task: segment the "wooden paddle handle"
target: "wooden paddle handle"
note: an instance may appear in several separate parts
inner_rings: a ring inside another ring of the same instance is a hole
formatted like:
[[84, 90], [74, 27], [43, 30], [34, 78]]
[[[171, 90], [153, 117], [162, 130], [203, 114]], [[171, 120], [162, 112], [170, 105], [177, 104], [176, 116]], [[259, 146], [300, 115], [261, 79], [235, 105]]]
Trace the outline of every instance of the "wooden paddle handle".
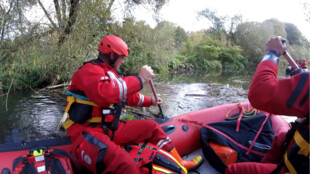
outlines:
[[156, 101], [158, 101], [157, 93], [156, 92], [152, 79], [149, 81], [150, 86]]

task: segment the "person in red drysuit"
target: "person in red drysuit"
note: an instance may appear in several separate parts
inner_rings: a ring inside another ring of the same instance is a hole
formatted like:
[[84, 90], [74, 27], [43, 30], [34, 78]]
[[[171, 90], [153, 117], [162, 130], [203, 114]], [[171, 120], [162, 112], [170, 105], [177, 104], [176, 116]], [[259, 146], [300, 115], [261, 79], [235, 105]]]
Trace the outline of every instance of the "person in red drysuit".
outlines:
[[294, 124], [288, 132], [289, 133], [283, 132], [274, 138], [272, 148], [267, 153], [262, 160], [262, 163], [250, 162], [232, 164], [227, 167], [226, 172], [228, 174], [240, 174], [277, 173], [309, 173], [309, 82], [309, 72], [301, 71], [290, 78], [288, 78], [277, 80], [279, 57], [283, 54], [286, 49], [286, 45], [282, 43], [282, 39], [278, 36], [270, 39], [266, 45], [266, 54], [257, 68], [249, 90], [248, 97], [251, 104], [255, 108], [269, 112], [273, 114], [295, 116], [302, 118]]
[[154, 75], [152, 68], [146, 65], [141, 68], [137, 76], [129, 76], [123, 77], [118, 74], [118, 70], [125, 60], [129, 53], [127, 45], [121, 38], [113, 35], [109, 35], [102, 38], [98, 47], [99, 54], [98, 59], [87, 62], [74, 73], [67, 94], [68, 94], [66, 111], [70, 119], [63, 125], [67, 130], [68, 135], [71, 139], [73, 144], [73, 154], [81, 164], [89, 169], [92, 173], [138, 173], [140, 172], [131, 156], [121, 147], [128, 144], [139, 143], [147, 141], [169, 152], [185, 167], [188, 169], [196, 168], [202, 161], [202, 157], [198, 156], [190, 161], [182, 160], [170, 139], [156, 122], [152, 120], [145, 120], [119, 121], [119, 117], [124, 104], [125, 103], [131, 106], [135, 106], [148, 107], [152, 105], [157, 105], [162, 103], [161, 99], [156, 100], [138, 93], [143, 88], [143, 84], [150, 81]]
[[295, 62], [298, 66], [299, 68], [300, 66], [298, 59], [296, 59]]
[[300, 64], [300, 68], [305, 69], [307, 69], [307, 63], [305, 59], [304, 59], [301, 65]]

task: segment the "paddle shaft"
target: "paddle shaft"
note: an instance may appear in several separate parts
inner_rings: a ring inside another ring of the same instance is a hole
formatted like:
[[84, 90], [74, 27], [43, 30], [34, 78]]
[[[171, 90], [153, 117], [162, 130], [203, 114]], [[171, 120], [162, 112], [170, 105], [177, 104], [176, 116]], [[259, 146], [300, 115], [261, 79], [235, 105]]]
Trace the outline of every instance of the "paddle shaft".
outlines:
[[[149, 81], [150, 86], [156, 101], [158, 101], [157, 93], [156, 92], [152, 79]], [[159, 109], [163, 119], [164, 118], [166, 117], [164, 115], [160, 104], [158, 104]]]
[[[287, 51], [284, 51], [283, 55], [292, 67], [294, 71], [295, 70], [300, 68], [299, 67], [297, 64]], [[286, 43], [286, 39], [282, 38], [281, 40], [282, 44], [285, 44]]]
[[299, 69], [299, 66], [297, 64], [287, 51], [286, 50], [283, 54], [283, 55], [292, 67], [294, 70]]

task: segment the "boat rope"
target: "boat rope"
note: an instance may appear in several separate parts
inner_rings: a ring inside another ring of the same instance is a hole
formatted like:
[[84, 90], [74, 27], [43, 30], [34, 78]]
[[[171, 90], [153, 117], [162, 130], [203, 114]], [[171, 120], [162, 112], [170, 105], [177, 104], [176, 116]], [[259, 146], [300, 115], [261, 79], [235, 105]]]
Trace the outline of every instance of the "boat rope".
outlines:
[[[227, 114], [226, 113], [226, 118], [229, 119], [234, 119], [238, 118], [236, 129], [236, 132], [239, 132], [240, 124], [242, 116], [243, 117], [254, 117], [260, 111], [254, 108], [250, 108], [248, 104], [248, 108], [246, 111], [245, 109], [240, 102], [236, 106], [229, 110]], [[263, 128], [268, 119], [272, 114], [270, 113], [265, 115], [267, 116], [266, 117], [257, 133], [250, 146], [247, 150], [246, 154], [248, 155], [251, 152], [253, 152], [252, 149]], [[184, 119], [180, 119], [180, 121], [185, 122], [187, 122], [202, 126], [207, 127], [208, 129], [208, 125], [204, 125], [204, 123], [200, 121], [196, 121], [187, 119], [182, 118]], [[228, 114], [233, 110], [236, 108], [240, 108], [241, 111], [239, 115], [232, 117], [228, 117]], [[249, 114], [249, 113], [253, 115], [243, 115], [245, 114]], [[253, 113], [254, 111], [254, 115]]]
[[[244, 107], [243, 107], [241, 103], [238, 103], [235, 107], [231, 108], [226, 114], [226, 118], [229, 119], [235, 119], [239, 117], [240, 117], [241, 114], [242, 113], [242, 117], [246, 117], [246, 118], [250, 117], [254, 117], [258, 112], [259, 114], [259, 110], [256, 109], [252, 107], [248, 104], [247, 108], [248, 108], [246, 111]], [[241, 112], [240, 111], [240, 115], [233, 116], [229, 116], [231, 112], [235, 109], [238, 108], [243, 112]]]

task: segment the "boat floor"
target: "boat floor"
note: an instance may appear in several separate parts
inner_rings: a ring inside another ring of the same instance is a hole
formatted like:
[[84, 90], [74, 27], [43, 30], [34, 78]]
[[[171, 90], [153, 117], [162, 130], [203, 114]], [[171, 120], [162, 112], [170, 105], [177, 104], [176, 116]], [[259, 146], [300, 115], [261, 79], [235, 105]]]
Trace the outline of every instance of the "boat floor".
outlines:
[[197, 150], [189, 154], [190, 155], [183, 156], [183, 159], [190, 160], [197, 156], [198, 155], [202, 155], [200, 156], [204, 157], [204, 161], [202, 165], [198, 168], [192, 171], [187, 172], [190, 174], [194, 174], [198, 173], [203, 174], [220, 174], [219, 172], [210, 165], [208, 161], [204, 156], [201, 148]]

